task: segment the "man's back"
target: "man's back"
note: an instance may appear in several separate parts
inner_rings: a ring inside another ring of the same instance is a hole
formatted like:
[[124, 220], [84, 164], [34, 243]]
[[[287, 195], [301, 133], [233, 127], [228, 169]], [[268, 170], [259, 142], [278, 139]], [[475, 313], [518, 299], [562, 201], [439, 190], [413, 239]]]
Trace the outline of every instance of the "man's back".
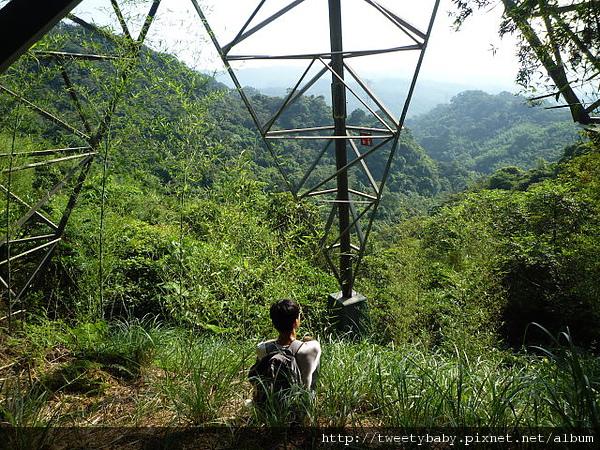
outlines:
[[[321, 353], [321, 348], [319, 342], [311, 339], [303, 342], [295, 355], [297, 364], [300, 370], [302, 383], [304, 387], [315, 390]], [[258, 345], [256, 353], [258, 358], [261, 359], [267, 355], [267, 347], [270, 345], [274, 345], [280, 349], [284, 349], [290, 346], [283, 346], [275, 342], [275, 340], [268, 341], [262, 342]]]

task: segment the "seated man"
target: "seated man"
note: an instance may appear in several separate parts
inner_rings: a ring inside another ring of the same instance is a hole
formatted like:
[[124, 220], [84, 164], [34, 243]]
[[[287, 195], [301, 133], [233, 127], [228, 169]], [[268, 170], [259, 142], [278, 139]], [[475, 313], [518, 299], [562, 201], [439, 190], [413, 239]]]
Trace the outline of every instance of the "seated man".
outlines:
[[294, 356], [300, 372], [302, 387], [312, 390], [313, 395], [316, 388], [317, 379], [321, 353], [321, 348], [319, 342], [307, 336], [300, 341], [296, 341], [296, 331], [300, 323], [300, 308], [296, 301], [289, 299], [282, 299], [273, 304], [270, 309], [270, 315], [273, 325], [279, 334], [278, 338], [260, 343], [257, 348], [257, 356], [260, 361], [271, 353], [289, 349]]
[[257, 348], [257, 360], [250, 370], [249, 378], [254, 387], [254, 400], [246, 400], [247, 404], [257, 406], [254, 410], [259, 421], [271, 426], [284, 426], [301, 424], [307, 416], [309, 406], [314, 399], [321, 353], [320, 343], [309, 337], [305, 337], [301, 341], [296, 339], [296, 331], [300, 323], [300, 310], [296, 301], [284, 299], [276, 302], [270, 309], [270, 316], [274, 326], [279, 334], [278, 338], [260, 343]]

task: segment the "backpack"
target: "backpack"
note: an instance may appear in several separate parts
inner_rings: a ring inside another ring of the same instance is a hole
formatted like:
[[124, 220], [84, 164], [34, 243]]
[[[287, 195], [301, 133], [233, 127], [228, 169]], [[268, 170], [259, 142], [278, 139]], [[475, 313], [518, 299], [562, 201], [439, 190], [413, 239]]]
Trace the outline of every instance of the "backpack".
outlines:
[[254, 401], [258, 404], [265, 403], [269, 397], [275, 394], [278, 398], [291, 392], [294, 386], [301, 386], [301, 373], [296, 361], [296, 355], [303, 343], [295, 339], [287, 348], [280, 348], [273, 341], [266, 344], [267, 355], [255, 363], [249, 370], [248, 378], [255, 388], [255, 392]]

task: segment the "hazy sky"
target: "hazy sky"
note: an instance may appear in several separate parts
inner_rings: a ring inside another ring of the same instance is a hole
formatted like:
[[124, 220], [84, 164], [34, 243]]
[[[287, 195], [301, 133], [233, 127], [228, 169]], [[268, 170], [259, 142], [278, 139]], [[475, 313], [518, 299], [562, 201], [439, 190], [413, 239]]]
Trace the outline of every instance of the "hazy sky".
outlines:
[[[459, 32], [451, 30], [452, 20], [447, 13], [453, 7], [451, 0], [442, 0], [421, 74], [424, 79], [470, 84], [476, 87], [496, 85], [511, 89], [517, 69], [514, 37], [499, 38], [497, 31], [500, 18], [500, 6], [496, 7], [469, 20]], [[302, 4], [240, 45], [233, 53], [303, 53], [329, 50], [327, 0], [306, 0]], [[176, 54], [190, 65], [202, 70], [222, 70], [222, 64], [214, 52], [205, 32], [188, 0], [163, 0], [159, 10], [159, 18], [150, 37], [153, 47]], [[362, 0], [341, 0], [345, 50], [392, 47], [409, 43], [401, 32]], [[260, 0], [205, 0], [200, 2], [206, 8], [208, 19], [223, 44], [229, 42]], [[352, 65], [358, 69], [397, 77], [411, 75], [418, 52], [403, 52], [398, 55], [352, 61]], [[434, 0], [379, 0], [406, 20], [425, 30], [433, 7]], [[109, 21], [103, 11], [110, 11], [110, 0], [84, 0], [76, 10], [77, 14], [101, 23]], [[267, 0], [260, 14], [253, 23], [257, 23], [272, 12], [288, 4], [292, 0]], [[243, 63], [240, 67], [255, 67], [259, 63]], [[145, 12], [151, 2], [141, 9]]]

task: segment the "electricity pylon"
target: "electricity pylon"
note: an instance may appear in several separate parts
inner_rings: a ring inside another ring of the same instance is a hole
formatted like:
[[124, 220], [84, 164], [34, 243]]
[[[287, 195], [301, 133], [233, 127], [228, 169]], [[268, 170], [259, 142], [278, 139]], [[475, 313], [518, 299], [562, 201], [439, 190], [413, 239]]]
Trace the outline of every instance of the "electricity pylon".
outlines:
[[[361, 0], [401, 35], [405, 41], [375, 48], [346, 51], [344, 45], [342, 0], [327, 0], [329, 36], [329, 50], [320, 52], [304, 52], [292, 54], [234, 54], [237, 48], [252, 37], [264, 33], [277, 22], [290, 15], [307, 0], [284, 1], [284, 6], [273, 10], [265, 16], [264, 11], [269, 4], [268, 0], [261, 0], [239, 30], [235, 29], [234, 38], [228, 42], [224, 42], [196, 0], [191, 0], [229, 74], [286, 183], [297, 200], [309, 199], [332, 204], [320, 242], [324, 254], [341, 287], [341, 291], [330, 295], [330, 307], [343, 310], [338, 316], [343, 327], [355, 328], [360, 318], [354, 309], [366, 299], [352, 289], [365, 251], [366, 244], [398, 144], [404, 121], [414, 90], [439, 4], [438, 0], [433, 5], [426, 28], [422, 30], [403, 19], [401, 15], [376, 0]], [[265, 60], [305, 61], [308, 66], [273, 116], [265, 118], [254, 106], [250, 96], [243, 87], [232, 65], [237, 61], [260, 61]], [[418, 57], [400, 116], [396, 117], [375, 94], [369, 86], [349, 64], [349, 60], [371, 56], [395, 54], [403, 52], [419, 52]], [[319, 80], [326, 76], [331, 76], [331, 123], [316, 127], [309, 126], [291, 129], [277, 129], [279, 118]], [[301, 178], [295, 181], [286, 170], [278, 143], [285, 139], [309, 142], [320, 141], [322, 146]], [[354, 96], [371, 114], [377, 125], [373, 127], [364, 127], [348, 124], [347, 99], [349, 95]], [[329, 150], [335, 160], [335, 169], [315, 182], [313, 172]], [[352, 187], [349, 175], [352, 170], [359, 171], [368, 186]], [[368, 162], [375, 159], [386, 161], [384, 168], [376, 177]], [[314, 33], [313, 27], [306, 23], [306, 33]], [[271, 39], [285, 40], [286, 36], [271, 36]], [[305, 187], [309, 179], [315, 184], [311, 187]], [[369, 23], [364, 23], [368, 33]], [[337, 227], [332, 226], [337, 217]], [[360, 147], [370, 147], [365, 151]]]
[[[13, 136], [12, 143], [0, 149], [0, 204], [4, 222], [0, 229], [0, 294], [8, 299], [9, 322], [13, 314], [13, 307], [22, 305], [25, 294], [34, 283], [39, 281], [64, 233], [68, 221], [93, 162], [99, 155], [103, 141], [109, 133], [115, 113], [127, 89], [128, 80], [156, 15], [160, 0], [153, 1], [138, 32], [130, 28], [124, 19], [120, 21], [121, 38], [70, 13], [80, 0], [58, 0], [54, 2], [39, 0], [14, 0], [0, 10], [0, 35], [6, 44], [0, 53], [0, 98], [5, 109], [0, 118], [0, 132]], [[113, 54], [100, 54], [94, 49], [84, 49], [74, 52], [35, 49], [21, 61], [16, 59], [66, 15], [73, 22], [112, 45]], [[38, 119], [41, 127], [48, 127], [60, 143], [51, 148], [16, 137], [20, 132], [19, 123]], [[112, 89], [94, 98], [89, 91], [104, 92], [105, 86], [82, 87], [76, 85], [73, 75], [95, 70], [101, 85], [112, 79]], [[111, 4], [117, 17], [124, 17], [117, 0]], [[55, 205], [59, 193], [68, 198], [63, 206]], [[62, 111], [56, 108], [56, 104], [62, 105]]]

